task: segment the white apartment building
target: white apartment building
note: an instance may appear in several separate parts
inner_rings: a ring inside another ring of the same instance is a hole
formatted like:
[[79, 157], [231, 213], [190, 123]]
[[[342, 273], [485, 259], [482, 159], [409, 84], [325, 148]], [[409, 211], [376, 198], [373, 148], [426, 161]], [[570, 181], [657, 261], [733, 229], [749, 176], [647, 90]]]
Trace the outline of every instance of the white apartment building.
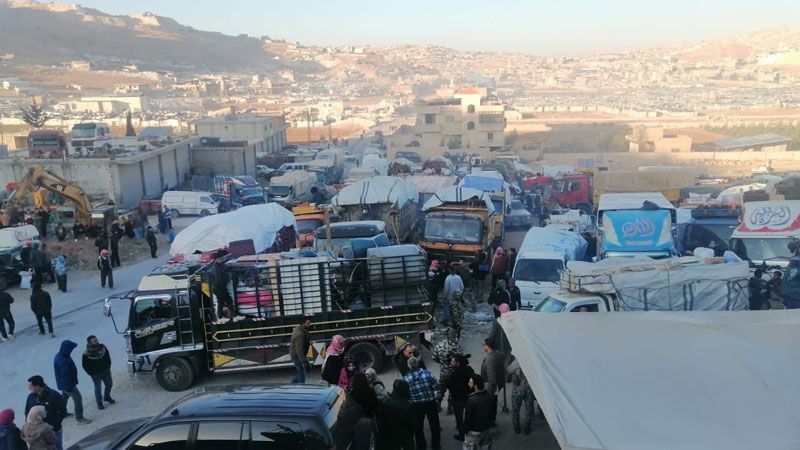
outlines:
[[283, 116], [264, 116], [231, 114], [223, 117], [200, 119], [194, 123], [194, 132], [201, 137], [215, 137], [224, 140], [246, 140], [252, 144], [256, 144], [256, 153], [276, 151], [286, 145], [286, 132], [287, 126]]

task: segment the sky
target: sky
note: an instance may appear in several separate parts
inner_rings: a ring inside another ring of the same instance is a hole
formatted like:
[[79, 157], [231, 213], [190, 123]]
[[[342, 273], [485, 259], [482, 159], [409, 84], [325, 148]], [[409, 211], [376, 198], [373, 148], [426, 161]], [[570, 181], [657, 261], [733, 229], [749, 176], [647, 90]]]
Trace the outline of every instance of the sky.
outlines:
[[399, 0], [309, 0], [301, 1], [268, 0], [77, 0], [81, 5], [114, 14], [128, 14], [146, 11], [173, 18], [197, 29], [255, 36], [265, 35], [309, 45], [358, 45], [433, 44], [468, 50], [509, 51], [549, 56], [554, 55], [582, 56], [597, 53], [679, 45], [743, 34], [760, 29], [786, 25], [800, 26], [800, 0], [674, 0], [657, 2], [645, 0], [481, 0]]

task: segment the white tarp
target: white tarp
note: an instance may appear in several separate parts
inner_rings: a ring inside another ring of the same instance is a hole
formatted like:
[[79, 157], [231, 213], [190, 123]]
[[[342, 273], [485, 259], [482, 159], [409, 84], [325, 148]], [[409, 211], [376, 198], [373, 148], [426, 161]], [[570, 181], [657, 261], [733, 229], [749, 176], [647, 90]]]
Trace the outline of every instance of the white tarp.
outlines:
[[39, 239], [39, 234], [38, 229], [33, 225], [23, 225], [16, 227], [11, 227], [0, 229], [0, 248], [11, 248], [20, 246], [27, 240]]
[[767, 184], [759, 183], [753, 183], [753, 184], [734, 186], [728, 188], [720, 192], [716, 197], [716, 201], [723, 203], [730, 203], [743, 204], [743, 193], [755, 190], [764, 190]]
[[424, 175], [412, 175], [405, 178], [406, 181], [414, 185], [421, 194], [425, 193], [434, 194], [444, 187], [448, 186], [452, 186], [456, 184], [457, 180], [456, 176]]
[[458, 203], [466, 201], [473, 198], [478, 199], [483, 201], [490, 215], [494, 214], [494, 206], [488, 193], [476, 189], [457, 186], [449, 186], [440, 189], [423, 205], [422, 210], [423, 212], [440, 206], [446, 203]]
[[199, 219], [177, 234], [169, 252], [173, 255], [181, 254], [189, 255], [197, 251], [208, 251], [226, 247], [229, 243], [234, 241], [252, 239], [257, 253], [265, 250], [274, 244], [278, 231], [284, 227], [291, 226], [296, 227], [294, 215], [289, 211], [276, 203], [246, 206], [227, 213], [212, 215]]
[[518, 254], [547, 250], [559, 252], [566, 256], [567, 261], [579, 261], [583, 259], [588, 245], [586, 241], [583, 237], [572, 231], [549, 228], [532, 227], [526, 234], [518, 251]]
[[388, 176], [376, 176], [359, 180], [345, 187], [331, 200], [331, 204], [337, 206], [361, 205], [370, 204], [384, 204], [388, 203], [393, 205], [399, 209], [409, 202], [416, 202], [418, 198], [418, 193], [414, 185], [400, 178]]
[[555, 436], [562, 449], [665, 450], [684, 449], [768, 450], [800, 449], [800, 384], [796, 381], [800, 368], [796, 345], [800, 340], [800, 310], [745, 312], [657, 312], [548, 314], [520, 311], [504, 314], [499, 320]]

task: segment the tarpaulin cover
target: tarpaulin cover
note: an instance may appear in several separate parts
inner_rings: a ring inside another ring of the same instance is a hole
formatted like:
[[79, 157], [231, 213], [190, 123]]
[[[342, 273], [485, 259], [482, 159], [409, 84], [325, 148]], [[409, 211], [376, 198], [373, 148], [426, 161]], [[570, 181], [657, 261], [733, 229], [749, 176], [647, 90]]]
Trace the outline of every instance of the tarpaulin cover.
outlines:
[[524, 253], [546, 250], [559, 252], [565, 254], [567, 261], [583, 260], [588, 245], [585, 239], [576, 233], [571, 231], [549, 228], [532, 227], [526, 234], [518, 251], [521, 256]]
[[744, 312], [655, 312], [550, 314], [522, 311], [506, 313], [499, 320], [555, 436], [562, 449], [665, 450], [683, 449], [770, 450], [800, 448], [800, 384], [796, 381], [800, 365], [797, 356], [797, 344], [800, 340], [800, 310]]
[[296, 230], [294, 215], [286, 209], [275, 203], [246, 206], [231, 212], [204, 217], [199, 219], [177, 234], [169, 252], [173, 255], [181, 254], [188, 255], [198, 251], [203, 252], [223, 248], [233, 241], [252, 239], [256, 252], [262, 252], [273, 246], [278, 238], [282, 229], [288, 227]]
[[456, 185], [457, 177], [453, 176], [427, 175], [412, 175], [405, 178], [406, 181], [416, 186], [419, 193], [428, 193], [433, 194], [437, 192], [443, 187]]
[[39, 239], [39, 233], [37, 228], [33, 225], [23, 225], [18, 227], [12, 227], [0, 229], [0, 248], [9, 248], [21, 246], [25, 240]]
[[504, 192], [504, 181], [501, 175], [500, 177], [491, 176], [487, 174], [467, 174], [459, 184], [459, 186], [476, 189], [481, 191], [490, 192]]
[[477, 189], [454, 186], [449, 186], [439, 189], [423, 206], [421, 211], [426, 211], [440, 206], [446, 203], [459, 203], [474, 199], [483, 201], [490, 215], [494, 214], [494, 206], [489, 194]]
[[374, 204], [391, 204], [397, 208], [402, 208], [407, 202], [416, 202], [418, 198], [418, 194], [414, 185], [400, 178], [387, 176], [376, 176], [368, 178], [361, 179], [345, 187], [331, 200], [331, 204], [337, 206], [361, 205]]

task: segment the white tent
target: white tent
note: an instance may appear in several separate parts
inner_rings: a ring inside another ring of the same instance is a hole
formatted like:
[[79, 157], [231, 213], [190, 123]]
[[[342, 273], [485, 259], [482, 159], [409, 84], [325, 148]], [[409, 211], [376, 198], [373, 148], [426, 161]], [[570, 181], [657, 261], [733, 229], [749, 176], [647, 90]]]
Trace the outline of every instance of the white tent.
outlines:
[[800, 339], [800, 311], [784, 310], [745, 312], [653, 312], [548, 314], [524, 311], [511, 312], [502, 316], [500, 322], [555, 436], [562, 449], [582, 450], [595, 449], [720, 449], [800, 449], [800, 385], [797, 381], [799, 367], [796, 344]]
[[488, 193], [476, 189], [457, 186], [448, 186], [440, 189], [422, 206], [422, 211], [426, 211], [430, 209], [438, 207], [445, 203], [463, 202], [472, 198], [478, 199], [483, 201], [490, 215], [494, 213], [494, 206]]
[[415, 186], [400, 178], [388, 176], [376, 176], [368, 178], [361, 179], [343, 188], [331, 201], [331, 205], [340, 206], [374, 204], [382, 204], [389, 203], [401, 209], [407, 202], [416, 202], [418, 198], [418, 194]]
[[289, 226], [296, 227], [294, 216], [290, 211], [275, 203], [246, 206], [231, 212], [204, 217], [199, 219], [177, 234], [169, 252], [173, 255], [181, 254], [188, 255], [198, 251], [209, 251], [225, 247], [231, 242], [241, 240], [252, 239], [255, 246], [256, 252], [261, 252], [273, 245], [277, 236], [277, 232], [283, 228]]

